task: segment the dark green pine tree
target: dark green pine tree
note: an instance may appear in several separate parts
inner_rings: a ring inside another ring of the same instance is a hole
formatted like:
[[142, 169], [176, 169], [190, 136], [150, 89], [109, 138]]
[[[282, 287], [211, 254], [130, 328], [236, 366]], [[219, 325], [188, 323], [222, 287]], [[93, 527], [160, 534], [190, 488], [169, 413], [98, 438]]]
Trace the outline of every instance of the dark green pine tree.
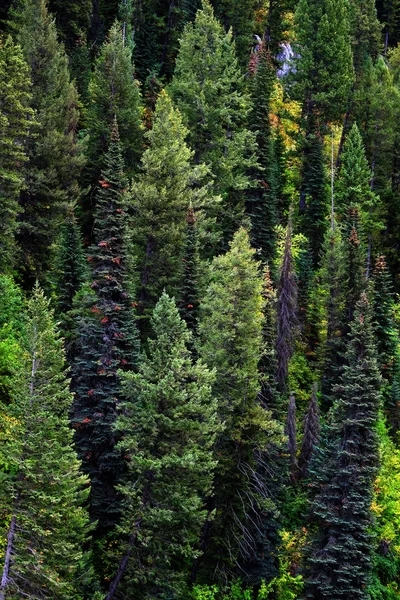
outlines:
[[0, 406], [0, 428], [2, 432], [14, 422], [13, 433], [6, 441], [4, 451], [8, 461], [8, 472], [2, 472], [2, 483], [0, 491], [1, 536], [5, 541], [0, 588], [1, 600], [26, 597], [35, 600], [82, 600], [85, 586], [90, 598], [95, 598], [95, 587], [87, 555], [83, 550], [90, 534], [89, 517], [82, 505], [87, 497], [87, 479], [80, 471], [80, 464], [73, 446], [73, 433], [69, 425], [68, 413], [74, 397], [69, 390], [62, 344], [49, 304], [38, 285], [28, 303], [26, 325], [22, 346], [24, 359], [18, 376], [18, 388], [13, 402], [8, 407]]
[[255, 250], [250, 247], [248, 233], [242, 228], [234, 236], [229, 252], [214, 258], [210, 268], [210, 283], [200, 306], [199, 339], [198, 348], [199, 354], [209, 367], [216, 369], [216, 379], [213, 389], [214, 396], [218, 401], [218, 413], [225, 429], [218, 435], [213, 454], [218, 462], [214, 484], [215, 492], [209, 504], [210, 518], [203, 532], [201, 548], [205, 553], [194, 566], [193, 575], [226, 582], [240, 563], [253, 562], [257, 555], [257, 539], [250, 534], [266, 506], [272, 504], [267, 483], [260, 477], [257, 456], [268, 455], [271, 445], [280, 445], [282, 429], [272, 416], [258, 401], [259, 383], [258, 366], [262, 350], [262, 280], [258, 271], [259, 264], [254, 260]]
[[392, 282], [384, 256], [378, 256], [373, 273], [372, 303], [374, 311], [374, 325], [378, 355], [378, 362], [383, 379], [383, 387], [382, 392], [385, 412], [387, 413], [388, 424], [392, 433], [396, 434], [400, 417], [397, 402], [396, 384], [394, 380], [397, 375], [399, 355], [398, 347], [399, 341], [399, 335], [394, 322], [394, 306]]
[[102, 178], [99, 182], [94, 225], [94, 244], [89, 248], [88, 257], [91, 278], [89, 287], [78, 295], [79, 303], [76, 313], [76, 337], [72, 370], [72, 386], [75, 396], [72, 417], [72, 424], [75, 430], [75, 440], [85, 473], [89, 475], [91, 481], [90, 512], [92, 519], [98, 519], [96, 538], [113, 528], [120, 515], [120, 506], [115, 487], [125, 469], [125, 463], [120, 449], [116, 448], [118, 437], [113, 428], [119, 408], [120, 394], [120, 378], [117, 370], [135, 367], [138, 360], [138, 337], [129, 289], [125, 202], [125, 195], [127, 188], [117, 126], [114, 122], [109, 150], [105, 158]]
[[217, 228], [223, 237], [221, 246], [226, 249], [228, 242], [242, 222], [244, 213], [245, 197], [244, 190], [248, 189], [250, 181], [248, 173], [250, 168], [256, 164], [255, 155], [256, 149], [255, 134], [248, 129], [248, 121], [250, 110], [250, 97], [246, 90], [244, 77], [238, 65], [231, 32], [225, 33], [223, 27], [214, 16], [213, 8], [208, 0], [204, 0], [202, 10], [198, 11], [194, 23], [190, 23], [186, 26], [181, 39], [174, 76], [169, 88], [173, 100], [182, 113], [184, 123], [189, 129], [188, 143], [194, 152], [195, 164], [204, 163], [210, 167], [215, 193], [222, 195], [222, 201], [217, 210]]
[[79, 116], [77, 92], [70, 78], [67, 58], [63, 46], [59, 43], [55, 24], [47, 9], [46, 0], [15, 0], [10, 25], [15, 33], [15, 39], [20, 45], [29, 70], [32, 97], [31, 106], [35, 111], [35, 119], [26, 146], [28, 161], [25, 172], [25, 185], [20, 196], [20, 213], [17, 239], [21, 249], [20, 266], [25, 282], [31, 284], [32, 280], [38, 276], [42, 277], [49, 270], [53, 260], [53, 249], [68, 202], [77, 197], [78, 180], [83, 160], [77, 141], [77, 132]]
[[0, 215], [0, 272], [4, 273], [12, 271], [16, 261], [15, 237], [19, 207], [18, 203], [20, 192], [24, 184], [24, 164], [27, 159], [25, 150], [33, 112], [30, 107], [31, 99], [30, 81], [28, 66], [24, 60], [21, 47], [13, 42], [11, 36], [0, 36], [0, 200], [1, 204]]
[[328, 200], [323, 151], [323, 140], [315, 123], [315, 119], [312, 115], [307, 118], [306, 133], [303, 150], [303, 155], [299, 211], [300, 225], [301, 232], [308, 238], [311, 249], [312, 261], [314, 268], [318, 267], [321, 257], [321, 252], [328, 223]]
[[56, 311], [59, 316], [64, 315], [72, 309], [74, 296], [80, 289], [86, 278], [86, 260], [84, 254], [80, 229], [75, 216], [75, 207], [70, 205], [65, 222], [62, 226], [55, 259], [54, 278], [56, 301]]
[[199, 267], [198, 246], [198, 238], [196, 224], [196, 216], [192, 207], [189, 207], [186, 218], [187, 227], [186, 228], [186, 238], [185, 249], [183, 259], [184, 267], [179, 305], [181, 318], [185, 321], [190, 331], [196, 334], [198, 317], [199, 306], [198, 271]]
[[358, 235], [358, 231], [357, 227], [359, 223], [358, 214], [356, 208], [355, 211], [351, 211], [351, 216], [353, 224], [350, 230], [350, 234], [344, 239], [343, 262], [343, 271], [344, 275], [343, 288], [345, 295], [344, 317], [343, 324], [343, 334], [347, 335], [353, 317], [356, 304], [366, 284], [365, 275], [365, 255]]
[[190, 596], [187, 585], [193, 560], [198, 556], [198, 546], [201, 530], [207, 516], [205, 502], [212, 492], [213, 474], [217, 462], [212, 450], [217, 432], [221, 432], [221, 425], [217, 416], [217, 401], [211, 390], [216, 375], [199, 361], [193, 363], [188, 348], [192, 337], [173, 300], [164, 292], [153, 312], [151, 319], [153, 334], [149, 341], [148, 353], [142, 358], [138, 372], [123, 375], [123, 411], [117, 422], [118, 430], [124, 435], [121, 446], [128, 457], [129, 478], [121, 488], [126, 502], [120, 530], [127, 542], [125, 552], [121, 558], [116, 576], [110, 586], [106, 600], [123, 595], [130, 598], [186, 598]]
[[275, 228], [278, 222], [277, 197], [277, 175], [278, 166], [275, 153], [275, 148], [270, 119], [270, 101], [275, 79], [275, 71], [272, 65], [270, 56], [263, 42], [252, 58], [252, 76], [251, 89], [253, 108], [249, 118], [250, 129], [255, 132], [257, 144], [257, 152], [258, 166], [252, 170], [252, 177], [257, 183], [257, 187], [249, 189], [246, 205], [252, 223], [251, 234], [252, 246], [257, 249], [259, 257], [263, 262], [271, 264], [275, 257], [276, 245], [276, 232]]
[[246, 68], [254, 39], [256, 11], [259, 6], [258, 0], [213, 0], [212, 4], [214, 8], [216, 17], [221, 21], [227, 32], [232, 27], [233, 37], [237, 51], [238, 58], [242, 68]]
[[277, 325], [277, 301], [276, 292], [273, 286], [270, 271], [267, 265], [264, 270], [264, 279], [262, 292], [263, 300], [263, 322], [262, 331], [263, 349], [258, 367], [261, 378], [261, 385], [259, 395], [259, 401], [267, 410], [271, 410], [275, 418], [279, 418], [279, 399], [276, 386], [275, 377], [277, 366], [276, 347]]
[[49, 9], [56, 19], [56, 24], [62, 40], [65, 44], [68, 52], [73, 51], [74, 47], [81, 37], [85, 35], [89, 27], [92, 14], [92, 0], [49, 0]]
[[315, 383], [313, 387], [311, 397], [304, 420], [303, 436], [299, 458], [299, 467], [301, 476], [304, 477], [307, 475], [308, 467], [317, 446], [318, 446], [320, 435], [320, 413], [317, 395], [317, 384]]
[[91, 237], [93, 212], [95, 204], [97, 185], [110, 140], [110, 125], [115, 116], [119, 125], [122, 153], [126, 167], [127, 175], [131, 176], [137, 169], [142, 151], [143, 136], [141, 98], [139, 86], [134, 76], [134, 66], [132, 62], [132, 52], [128, 45], [124, 42], [123, 31], [120, 23], [114, 22], [95, 62], [94, 68], [89, 84], [87, 109], [84, 116], [88, 136], [87, 147], [87, 165], [83, 174], [83, 183], [90, 189], [82, 201], [82, 218], [85, 237]]
[[378, 443], [376, 428], [380, 403], [380, 375], [376, 360], [371, 310], [367, 297], [363, 294], [355, 309], [346, 351], [346, 363], [340, 387], [340, 397], [337, 414], [338, 437], [332, 474], [312, 503], [312, 517], [315, 522], [316, 532], [308, 565], [305, 596], [312, 599], [347, 600], [367, 599], [368, 595], [367, 587], [372, 567], [371, 562], [372, 549], [370, 508], [373, 496], [373, 486], [379, 462]]

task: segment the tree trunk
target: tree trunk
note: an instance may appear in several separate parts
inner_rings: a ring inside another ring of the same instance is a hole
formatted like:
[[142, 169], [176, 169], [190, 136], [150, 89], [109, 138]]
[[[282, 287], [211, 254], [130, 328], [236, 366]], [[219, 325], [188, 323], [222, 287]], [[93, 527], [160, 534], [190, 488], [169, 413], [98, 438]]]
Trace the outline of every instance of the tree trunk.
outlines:
[[15, 513], [11, 520], [10, 526], [7, 538], [7, 545], [3, 570], [0, 588], [0, 600], [5, 600], [6, 589], [9, 581], [9, 576], [11, 560], [11, 556], [13, 551], [13, 545], [15, 536], [16, 524], [16, 518]]

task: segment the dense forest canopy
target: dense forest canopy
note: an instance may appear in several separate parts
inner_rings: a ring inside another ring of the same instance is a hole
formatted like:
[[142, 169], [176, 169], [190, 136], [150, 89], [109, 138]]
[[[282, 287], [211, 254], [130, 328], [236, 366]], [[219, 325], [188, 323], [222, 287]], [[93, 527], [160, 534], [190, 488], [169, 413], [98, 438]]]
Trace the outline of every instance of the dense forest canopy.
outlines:
[[400, 598], [400, 0], [19, 0], [4, 0], [0, 12], [0, 600], [394, 600]]

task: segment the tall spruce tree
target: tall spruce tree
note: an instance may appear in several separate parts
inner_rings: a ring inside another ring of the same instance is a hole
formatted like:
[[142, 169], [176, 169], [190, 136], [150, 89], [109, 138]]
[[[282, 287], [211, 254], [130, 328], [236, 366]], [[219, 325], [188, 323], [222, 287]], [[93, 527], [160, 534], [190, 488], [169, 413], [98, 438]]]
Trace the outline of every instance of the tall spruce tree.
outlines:
[[297, 5], [295, 13], [295, 22], [296, 42], [294, 46], [296, 70], [293, 74], [295, 84], [293, 90], [296, 97], [304, 103], [304, 114], [308, 117], [313, 115], [321, 120], [317, 125], [317, 132], [324, 132], [325, 125], [330, 121], [340, 119], [345, 109], [353, 78], [353, 71], [349, 19], [349, 8], [347, 0], [300, 0]]
[[250, 99], [245, 90], [244, 79], [238, 66], [231, 32], [225, 33], [221, 24], [216, 20], [210, 2], [204, 0], [202, 10], [198, 11], [194, 22], [187, 25], [182, 36], [173, 79], [169, 88], [172, 98], [181, 111], [189, 132], [188, 142], [194, 153], [195, 164], [203, 162], [210, 166], [216, 193], [221, 194], [223, 199], [218, 216], [217, 225], [224, 235], [225, 248], [227, 242], [241, 223], [244, 211], [244, 198], [243, 191], [249, 186], [248, 168], [255, 165], [255, 134], [246, 128], [250, 109]]
[[279, 442], [280, 426], [257, 401], [259, 382], [258, 366], [262, 348], [262, 282], [254, 256], [255, 250], [250, 247], [248, 233], [242, 228], [234, 236], [229, 252], [214, 259], [210, 268], [210, 283], [200, 307], [199, 339], [198, 352], [208, 366], [216, 369], [216, 380], [212, 391], [217, 399], [219, 416], [224, 425], [224, 432], [218, 436], [214, 450], [215, 456], [218, 460], [214, 485], [215, 493], [209, 504], [209, 511], [213, 518], [203, 532], [202, 546], [204, 555], [195, 566], [194, 573], [199, 572], [223, 581], [231, 574], [238, 562], [252, 559], [256, 551], [256, 541], [249, 533], [250, 528], [249, 515], [256, 515], [268, 496], [268, 487], [258, 478], [255, 453], [268, 452], [270, 444]]
[[72, 425], [75, 430], [75, 440], [84, 471], [90, 476], [91, 488], [89, 500], [91, 518], [98, 521], [96, 539], [111, 530], [120, 516], [120, 506], [115, 487], [126, 467], [120, 448], [115, 448], [118, 438], [113, 428], [119, 408], [120, 398], [120, 377], [117, 370], [135, 367], [138, 360], [138, 338], [130, 293], [127, 247], [125, 200], [127, 186], [117, 126], [114, 122], [109, 150], [105, 158], [102, 177], [99, 182], [94, 225], [94, 244], [89, 248], [90, 284], [79, 297], [80, 304], [75, 317], [76, 333], [72, 371], [72, 388], [75, 393], [75, 399], [72, 415]]
[[198, 555], [198, 543], [202, 527], [206, 519], [205, 500], [211, 494], [214, 470], [216, 463], [212, 450], [216, 434], [221, 428], [217, 416], [217, 403], [211, 392], [215, 374], [199, 361], [193, 364], [188, 347], [191, 342], [191, 335], [173, 300], [163, 293], [151, 317], [153, 335], [149, 342], [148, 354], [141, 361], [138, 373], [123, 374], [123, 411], [117, 422], [118, 429], [124, 436], [121, 446], [128, 456], [129, 479], [121, 489], [124, 495], [126, 508], [120, 530], [129, 540], [116, 577], [110, 587], [106, 599], [110, 600], [121, 590], [130, 597], [156, 598], [186, 597], [188, 577], [193, 559]]
[[15, 38], [21, 47], [29, 70], [32, 97], [31, 107], [35, 112], [35, 120], [26, 144], [27, 163], [25, 177], [25, 185], [20, 196], [20, 213], [17, 239], [22, 250], [19, 265], [26, 281], [46, 273], [53, 261], [53, 246], [69, 201], [77, 196], [77, 182], [83, 160], [77, 144], [77, 131], [79, 114], [77, 92], [70, 79], [67, 56], [57, 37], [56, 26], [47, 10], [46, 0], [15, 0], [10, 26], [15, 32]]
[[282, 392], [286, 391], [288, 380], [288, 372], [289, 362], [294, 352], [294, 342], [296, 337], [298, 326], [297, 282], [292, 253], [292, 226], [290, 220], [287, 229], [284, 253], [281, 267], [278, 291], [277, 324], [276, 355], [277, 359], [276, 380], [278, 385], [278, 389]]
[[82, 505], [87, 495], [87, 478], [79, 472], [80, 465], [73, 447], [73, 433], [69, 426], [68, 414], [73, 400], [66, 374], [62, 343], [47, 301], [39, 287], [35, 287], [32, 297], [28, 303], [26, 329], [23, 342], [24, 361], [18, 378], [19, 389], [14, 401], [4, 411], [17, 424], [4, 450], [9, 462], [9, 468], [2, 482], [0, 497], [1, 513], [7, 515], [6, 521], [1, 520], [3, 532], [7, 537], [0, 589], [0, 598], [19, 598], [73, 600], [82, 598], [85, 583], [92, 596], [95, 590], [87, 558], [82, 548], [87, 541], [90, 529], [88, 516]]
[[364, 293], [356, 306], [347, 345], [345, 366], [341, 384], [339, 406], [337, 414], [338, 434], [333, 473], [313, 502], [312, 515], [317, 528], [311, 555], [308, 560], [308, 572], [306, 584], [306, 597], [331, 600], [368, 598], [367, 586], [371, 572], [371, 516], [370, 509], [373, 493], [373, 485], [379, 461], [376, 427], [380, 402], [380, 376], [376, 360], [371, 310], [367, 297]]
[[16, 260], [15, 236], [17, 225], [17, 216], [19, 212], [19, 196], [24, 184], [24, 177], [23, 166], [27, 159], [25, 150], [33, 113], [30, 107], [31, 99], [30, 81], [28, 67], [24, 60], [21, 47], [13, 42], [11, 36], [0, 36], [0, 197], [1, 201], [0, 220], [0, 273], [10, 272], [15, 265]]
[[131, 195], [133, 212], [132, 229], [137, 263], [140, 267], [139, 297], [140, 309], [146, 315], [149, 309], [153, 308], [164, 288], [172, 295], [178, 293], [183, 274], [183, 256], [185, 244], [186, 215], [188, 204], [192, 204], [194, 208], [207, 208], [209, 195], [208, 187], [202, 184], [208, 169], [203, 165], [192, 166], [191, 161], [193, 154], [186, 142], [188, 132], [182, 121], [179, 111], [173, 107], [170, 97], [163, 90], [157, 102], [152, 129], [144, 135], [149, 145], [142, 158], [142, 171], [133, 182]]
[[253, 246], [259, 251], [259, 256], [263, 262], [271, 264], [275, 257], [276, 243], [276, 234], [275, 227], [278, 223], [277, 192], [278, 165], [276, 157], [274, 141], [270, 123], [271, 97], [275, 80], [275, 71], [272, 64], [271, 58], [263, 42], [254, 55], [254, 72], [252, 76], [251, 92], [253, 107], [249, 121], [251, 130], [256, 133], [258, 166], [252, 172], [253, 177], [257, 182], [257, 187], [249, 190], [246, 204], [248, 213], [251, 218], [252, 225], [251, 232], [251, 239]]

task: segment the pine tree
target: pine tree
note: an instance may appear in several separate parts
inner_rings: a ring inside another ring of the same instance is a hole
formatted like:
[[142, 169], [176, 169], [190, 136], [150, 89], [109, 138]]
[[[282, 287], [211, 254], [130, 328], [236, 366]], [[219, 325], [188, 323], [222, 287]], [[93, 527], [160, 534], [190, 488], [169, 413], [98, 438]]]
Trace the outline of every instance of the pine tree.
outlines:
[[[15, 30], [15, 38], [22, 48], [24, 58], [28, 65], [32, 96], [31, 107], [35, 112], [35, 122], [27, 139], [26, 152], [28, 160], [25, 177], [25, 185], [20, 197], [20, 220], [17, 239], [21, 248], [20, 267], [27, 282], [38, 275], [42, 276], [48, 271], [53, 259], [52, 249], [68, 202], [77, 196], [77, 183], [82, 161], [76, 138], [79, 114], [77, 93], [69, 75], [68, 60], [62, 45], [58, 42], [55, 24], [48, 12], [45, 0], [23, 0], [19, 11], [15, 9], [10, 26]], [[14, 2], [18, 9], [18, 0]]]
[[86, 264], [80, 231], [75, 215], [74, 207], [70, 206], [66, 220], [61, 229], [55, 261], [54, 278], [56, 298], [57, 315], [64, 315], [72, 310], [74, 297], [81, 287], [85, 279], [86, 271]]
[[146, 317], [148, 310], [153, 308], [164, 288], [172, 295], [177, 294], [182, 281], [187, 207], [190, 202], [194, 209], [207, 207], [209, 192], [207, 186], [201, 185], [208, 170], [204, 165], [192, 166], [191, 159], [193, 154], [185, 141], [188, 133], [182, 122], [179, 111], [174, 108], [168, 94], [163, 90], [157, 102], [152, 129], [144, 135], [149, 145], [142, 158], [142, 172], [132, 183], [132, 203], [134, 215], [132, 226], [132, 234], [135, 245], [136, 259], [141, 271], [141, 278], [138, 285], [140, 308]]
[[184, 265], [183, 280], [180, 293], [180, 300], [179, 304], [181, 317], [186, 323], [189, 330], [194, 334], [197, 330], [197, 326], [199, 306], [198, 273], [199, 268], [198, 245], [198, 237], [196, 225], [196, 217], [193, 208], [189, 207], [186, 218], [186, 239], [185, 250], [183, 259]]
[[197, 544], [207, 515], [204, 502], [211, 493], [215, 460], [211, 451], [217, 431], [221, 429], [216, 415], [217, 404], [211, 393], [215, 375], [200, 362], [192, 363], [188, 347], [192, 338], [173, 300], [163, 293], [151, 317], [153, 336], [149, 341], [149, 352], [142, 360], [138, 372], [123, 374], [123, 412], [117, 422], [118, 429], [125, 434], [121, 446], [129, 457], [129, 479], [122, 488], [125, 498], [126, 510], [120, 529], [129, 539], [126, 552], [120, 563], [117, 576], [111, 585], [106, 598], [111, 600], [119, 587], [130, 597], [164, 598], [175, 596], [179, 593], [183, 596], [192, 560], [198, 555]]
[[19, 377], [19, 393], [7, 410], [8, 415], [18, 423], [6, 449], [10, 467], [1, 488], [0, 500], [1, 512], [7, 515], [7, 537], [0, 589], [0, 598], [28, 597], [34, 599], [82, 599], [82, 584], [85, 579], [89, 585], [91, 574], [82, 546], [87, 540], [89, 525], [87, 514], [81, 505], [87, 495], [87, 478], [78, 472], [80, 465], [71, 442], [73, 434], [69, 427], [68, 412], [73, 402], [65, 372], [65, 364], [62, 346], [49, 305], [40, 288], [36, 287], [29, 302], [24, 345], [24, 365]]
[[380, 226], [377, 208], [379, 199], [371, 189], [372, 172], [368, 164], [362, 139], [356, 122], [349, 133], [343, 147], [340, 170], [335, 185], [336, 210], [339, 220], [345, 223], [349, 212], [357, 208], [360, 222], [360, 229], [366, 246], [373, 234], [379, 232]]
[[65, 43], [66, 47], [69, 52], [74, 49], [74, 47], [81, 36], [86, 34], [89, 27], [92, 14], [92, 4], [91, 0], [49, 0], [49, 11], [56, 16], [56, 24], [61, 38]]
[[380, 377], [376, 361], [371, 311], [367, 298], [364, 293], [356, 306], [346, 352], [346, 364], [341, 382], [338, 416], [338, 439], [333, 474], [317, 496], [312, 505], [312, 515], [316, 521], [317, 531], [311, 556], [308, 561], [309, 570], [306, 585], [306, 597], [331, 600], [367, 598], [367, 585], [371, 571], [371, 516], [370, 509], [373, 491], [373, 486], [379, 460], [376, 428], [380, 399], [379, 391]]
[[276, 292], [272, 283], [269, 267], [264, 268], [264, 279], [262, 292], [263, 300], [263, 320], [262, 333], [263, 349], [258, 367], [261, 378], [261, 387], [259, 395], [259, 401], [266, 409], [271, 411], [276, 419], [278, 416], [279, 408], [278, 396], [275, 379], [276, 369], [276, 353], [277, 317], [276, 313], [277, 307], [277, 303]]
[[121, 26], [116, 22], [111, 28], [107, 37], [96, 60], [89, 86], [89, 102], [86, 117], [86, 123], [89, 139], [87, 152], [91, 179], [93, 183], [97, 181], [105, 154], [107, 152], [110, 140], [110, 127], [115, 116], [119, 126], [122, 152], [128, 175], [132, 174], [138, 166], [142, 148], [141, 101], [139, 86], [134, 77], [134, 70], [131, 49], [124, 42]]
[[304, 114], [309, 117], [319, 115], [321, 120], [317, 128], [324, 132], [324, 127], [330, 120], [338, 120], [344, 112], [353, 79], [353, 72], [349, 20], [349, 8], [346, 0], [300, 0], [297, 5], [295, 13], [295, 22], [296, 42], [294, 46], [296, 69], [293, 75], [295, 82], [293, 92], [304, 104]]
[[300, 452], [299, 461], [300, 472], [302, 477], [306, 476], [309, 464], [315, 450], [318, 445], [320, 434], [320, 414], [317, 395], [317, 385], [315, 382], [312, 392], [308, 408], [304, 420], [303, 438]]
[[72, 419], [79, 456], [83, 462], [83, 469], [91, 479], [90, 512], [92, 519], [98, 519], [97, 538], [111, 530], [120, 516], [120, 505], [114, 488], [125, 469], [125, 463], [120, 450], [116, 448], [117, 438], [113, 428], [120, 404], [120, 380], [118, 369], [132, 368], [138, 362], [138, 336], [130, 296], [126, 227], [125, 196], [127, 188], [117, 126], [114, 122], [109, 150], [105, 158], [102, 178], [99, 182], [94, 225], [94, 243], [89, 249], [88, 259], [90, 267], [91, 282], [77, 298], [80, 304], [76, 313], [76, 338], [72, 371], [72, 388], [75, 393]]
[[312, 257], [314, 269], [318, 266], [321, 257], [320, 255], [328, 222], [327, 218], [328, 214], [328, 203], [326, 181], [323, 152], [323, 140], [316, 127], [314, 117], [310, 117], [307, 121], [307, 127], [303, 150], [302, 175], [299, 212], [301, 231], [307, 236], [312, 250]]
[[27, 159], [25, 149], [33, 112], [30, 106], [31, 100], [30, 83], [28, 67], [23, 57], [21, 47], [13, 42], [11, 36], [1, 36], [0, 41], [0, 197], [1, 201], [0, 224], [0, 273], [10, 272], [15, 264], [16, 251], [14, 238], [17, 226], [18, 205], [19, 195], [24, 183], [24, 177], [22, 168]]
[[227, 31], [232, 30], [238, 57], [242, 67], [246, 67], [254, 38], [256, 11], [258, 7], [257, 0], [244, 1], [224, 0], [214, 0], [213, 5], [216, 17], [221, 21]]
[[258, 263], [254, 261], [254, 250], [250, 248], [248, 234], [243, 228], [235, 234], [228, 253], [214, 258], [210, 268], [210, 283], [200, 307], [199, 340], [198, 350], [200, 356], [210, 368], [216, 368], [216, 380], [212, 391], [217, 399], [219, 416], [224, 425], [224, 430], [215, 443], [215, 453], [218, 463], [214, 485], [215, 494], [209, 505], [210, 515], [215, 511], [215, 517], [203, 532], [202, 546], [204, 555], [195, 566], [195, 572], [205, 572], [211, 577], [224, 580], [235, 566], [237, 562], [252, 559], [256, 551], [256, 543], [249, 534], [251, 524], [248, 520], [250, 515], [259, 512], [268, 495], [267, 489], [256, 475], [255, 453], [268, 452], [270, 444], [278, 443], [280, 427], [271, 417], [271, 413], [262, 408], [257, 401], [259, 386], [258, 366], [262, 347], [262, 281], [258, 271]]
[[173, 80], [169, 88], [172, 98], [182, 113], [185, 125], [189, 128], [188, 143], [194, 151], [194, 160], [196, 164], [203, 162], [210, 166], [214, 182], [215, 193], [222, 195], [223, 200], [218, 215], [218, 228], [224, 233], [224, 247], [240, 224], [244, 210], [244, 197], [242, 192], [249, 187], [248, 168], [255, 165], [255, 135], [246, 128], [250, 107], [250, 98], [244, 90], [244, 78], [238, 66], [231, 32], [225, 33], [221, 24], [215, 19], [213, 10], [208, 0], [204, 0], [202, 9], [197, 12], [195, 22], [187, 25], [182, 36]]
[[252, 244], [259, 251], [259, 256], [263, 262], [271, 264], [275, 257], [276, 243], [276, 234], [275, 227], [278, 223], [277, 198], [277, 174], [278, 166], [275, 153], [274, 141], [270, 121], [270, 104], [275, 78], [275, 72], [271, 63], [271, 58], [265, 49], [265, 45], [261, 44], [254, 56], [254, 72], [251, 86], [253, 109], [249, 118], [251, 130], [256, 134], [258, 167], [252, 171], [253, 178], [257, 181], [257, 188], [248, 190], [247, 207], [247, 212], [250, 216], [252, 224], [251, 235]]
[[350, 235], [344, 240], [343, 265], [343, 271], [345, 275], [343, 283], [343, 288], [345, 292], [345, 305], [343, 331], [345, 335], [349, 332], [349, 327], [353, 317], [356, 304], [365, 286], [365, 272], [364, 268], [365, 264], [364, 255], [358, 234], [358, 216], [357, 211], [351, 213], [354, 220], [350, 231]]
[[298, 326], [297, 284], [292, 253], [291, 241], [292, 231], [291, 221], [289, 221], [287, 230], [283, 260], [280, 273], [278, 292], [277, 323], [277, 330], [276, 351], [277, 361], [276, 380], [278, 385], [278, 389], [282, 392], [286, 391], [287, 384], [289, 363], [294, 351], [294, 343]]

